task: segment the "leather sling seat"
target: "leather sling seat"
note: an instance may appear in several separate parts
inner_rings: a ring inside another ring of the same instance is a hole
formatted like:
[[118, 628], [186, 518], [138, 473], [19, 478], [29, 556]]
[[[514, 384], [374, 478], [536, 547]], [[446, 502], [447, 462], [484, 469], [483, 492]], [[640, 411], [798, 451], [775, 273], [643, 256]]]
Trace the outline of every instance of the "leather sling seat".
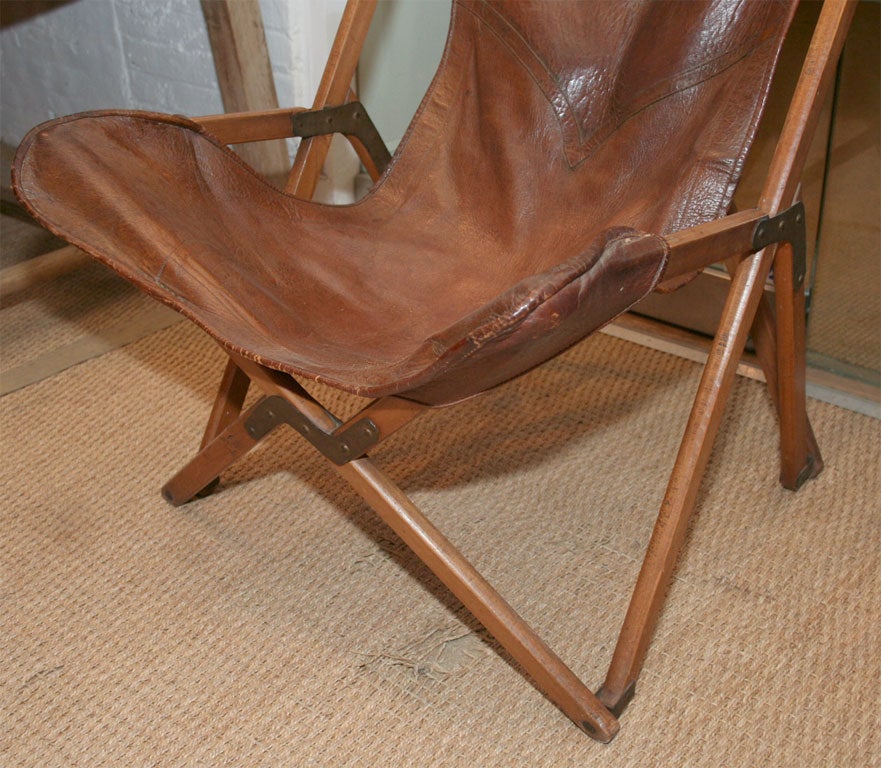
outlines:
[[87, 112], [37, 126], [19, 149], [14, 170], [17, 192], [37, 219], [200, 325], [228, 349], [274, 369], [324, 382], [363, 396], [399, 395], [434, 406], [478, 394], [547, 360], [638, 302], [662, 280], [667, 252], [664, 234], [717, 218], [726, 212], [764, 101], [772, 67], [791, 14], [791, 3], [679, 3], [675, 15], [662, 3], [504, 3], [456, 1], [450, 34], [439, 71], [389, 169], [364, 200], [349, 206], [329, 206], [295, 198], [268, 184], [196, 124], [183, 118], [142, 112]]

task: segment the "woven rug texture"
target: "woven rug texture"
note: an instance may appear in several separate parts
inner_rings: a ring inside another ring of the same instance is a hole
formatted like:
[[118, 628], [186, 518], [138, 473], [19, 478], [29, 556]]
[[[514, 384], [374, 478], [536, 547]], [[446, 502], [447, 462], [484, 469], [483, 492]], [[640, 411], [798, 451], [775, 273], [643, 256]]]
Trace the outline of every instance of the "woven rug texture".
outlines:
[[[633, 702], [623, 716], [620, 736], [606, 747], [588, 739], [539, 693], [498, 645], [310, 447], [290, 430], [280, 431], [226, 473], [221, 491], [178, 509], [160, 498], [159, 486], [189, 458], [198, 441], [223, 362], [221, 350], [190, 324], [177, 324], [0, 398], [2, 426], [0, 577], [0, 721], [0, 764], [11, 766], [765, 766], [868, 766], [881, 764], [879, 697], [881, 693], [881, 422], [813, 401], [809, 409], [828, 467], [795, 495], [778, 486], [776, 423], [762, 384], [738, 379], [705, 480], [696, 516]], [[486, 396], [421, 417], [374, 452], [377, 461], [580, 676], [596, 687], [603, 679], [701, 370], [694, 364], [599, 334], [542, 368]], [[354, 407], [331, 392], [319, 391], [341, 412]]]

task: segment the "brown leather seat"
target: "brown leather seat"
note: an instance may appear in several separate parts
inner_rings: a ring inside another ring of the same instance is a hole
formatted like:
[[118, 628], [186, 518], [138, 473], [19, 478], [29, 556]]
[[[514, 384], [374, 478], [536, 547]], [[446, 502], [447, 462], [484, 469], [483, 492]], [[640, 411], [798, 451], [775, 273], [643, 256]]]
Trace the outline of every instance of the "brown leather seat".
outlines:
[[716, 218], [726, 210], [754, 130], [777, 52], [791, 13], [791, 3], [686, 3], [671, 11], [664, 3], [457, 3], [443, 64], [386, 176], [358, 205], [330, 208], [287, 196], [268, 185], [194, 124], [180, 118], [138, 113], [86, 113], [39, 126], [22, 144], [16, 166], [19, 192], [36, 218], [195, 321], [227, 347], [265, 365], [369, 396], [400, 394], [430, 405], [449, 402], [480, 392], [543, 362], [626, 310], [655, 287], [664, 270], [666, 249], [660, 235]]
[[[617, 717], [632, 696], [696, 502], [698, 490], [750, 327], [780, 423], [781, 483], [794, 490], [823, 468], [805, 407], [804, 210], [794, 199], [810, 141], [854, 9], [851, 0], [826, 0], [757, 206], [725, 215], [762, 111], [777, 56], [795, 4], [789, 0], [662, 0], [530, 1], [455, 0], [451, 31], [440, 68], [398, 152], [370, 194], [356, 205], [332, 207], [309, 202], [328, 139], [303, 139], [285, 194], [260, 178], [222, 144], [310, 134], [294, 125], [294, 110], [195, 119], [126, 112], [85, 113], [39, 125], [21, 144], [14, 168], [15, 191], [38, 220], [200, 324], [225, 347], [230, 356], [198, 454], [162, 488], [167, 500], [181, 504], [214, 485], [221, 473], [281, 423], [298, 430], [483, 624], [561, 710], [592, 737], [608, 742], [619, 729]], [[594, 694], [366, 454], [428, 407], [475, 395], [547, 360], [631, 306], [662, 281], [668, 286], [714, 261], [725, 260], [732, 272], [731, 289], [604, 684]], [[322, 108], [344, 105], [375, 0], [349, 0], [311, 118], [329, 120]], [[376, 399], [343, 424], [290, 375], [322, 381]], [[774, 264], [775, 307], [768, 306], [762, 289]], [[247, 408], [244, 399], [253, 380], [266, 394]]]

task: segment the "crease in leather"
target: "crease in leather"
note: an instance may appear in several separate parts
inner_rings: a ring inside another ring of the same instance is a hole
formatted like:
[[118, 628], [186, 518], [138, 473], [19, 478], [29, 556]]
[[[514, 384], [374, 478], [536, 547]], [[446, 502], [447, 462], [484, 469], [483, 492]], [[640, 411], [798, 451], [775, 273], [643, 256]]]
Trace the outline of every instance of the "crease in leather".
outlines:
[[[471, 334], [460, 342], [455, 365], [447, 366], [472, 383], [471, 391], [462, 396], [462, 389], [442, 376], [427, 376], [425, 383], [418, 383], [402, 396], [428, 404], [455, 402], [504, 383], [543, 363], [550, 357], [559, 354], [627, 311], [657, 285], [666, 266], [670, 251], [664, 238], [623, 228], [616, 228], [599, 234], [586, 252], [571, 260], [572, 271], [560, 279], [554, 291], [545, 293], [539, 290], [529, 303], [529, 311], [520, 314], [516, 322], [506, 322], [499, 326], [491, 320], [483, 326], [485, 333]], [[552, 333], [556, 341], [552, 351], [528, 342]], [[626, 280], [607, 279], [617, 271], [629, 273]], [[613, 296], [603, 295], [602, 289], [617, 286]], [[440, 357], [436, 366], [442, 367], [447, 361]], [[491, 314], [494, 308], [484, 308], [483, 312]], [[449, 335], [456, 335], [456, 329], [448, 329]], [[500, 297], [496, 304], [503, 302], [508, 297]]]
[[595, 268], [609, 248], [632, 243], [644, 237], [655, 244], [657, 258], [650, 271], [654, 274], [650, 285], [655, 286], [665, 266], [668, 252], [666, 241], [656, 236], [625, 228], [617, 228], [599, 234], [588, 249], [547, 272], [527, 278], [498, 297], [492, 304], [482, 307], [428, 340], [440, 359], [447, 354], [462, 347], [466, 348], [465, 356], [473, 355], [484, 345], [497, 341], [514, 332], [544, 303]]

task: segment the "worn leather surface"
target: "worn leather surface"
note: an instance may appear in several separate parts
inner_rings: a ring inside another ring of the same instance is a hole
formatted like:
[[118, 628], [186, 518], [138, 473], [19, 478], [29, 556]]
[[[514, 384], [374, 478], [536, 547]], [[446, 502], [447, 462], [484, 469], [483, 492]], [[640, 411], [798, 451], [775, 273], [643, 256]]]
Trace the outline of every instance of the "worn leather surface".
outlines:
[[795, 4], [787, 1], [595, 2], [490, 2], [462, 0], [455, 3], [451, 31], [440, 69], [388, 171], [367, 198], [352, 206], [332, 207], [292, 198], [267, 184], [226, 149], [184, 118], [129, 112], [82, 113], [38, 126], [22, 143], [14, 166], [14, 184], [22, 201], [41, 222], [201, 325], [224, 345], [268, 366], [370, 396], [398, 394], [431, 404], [451, 402], [492, 387], [550, 358], [630, 307], [655, 287], [662, 276], [667, 252], [664, 234], [718, 217], [728, 206], [767, 92], [771, 71]]

